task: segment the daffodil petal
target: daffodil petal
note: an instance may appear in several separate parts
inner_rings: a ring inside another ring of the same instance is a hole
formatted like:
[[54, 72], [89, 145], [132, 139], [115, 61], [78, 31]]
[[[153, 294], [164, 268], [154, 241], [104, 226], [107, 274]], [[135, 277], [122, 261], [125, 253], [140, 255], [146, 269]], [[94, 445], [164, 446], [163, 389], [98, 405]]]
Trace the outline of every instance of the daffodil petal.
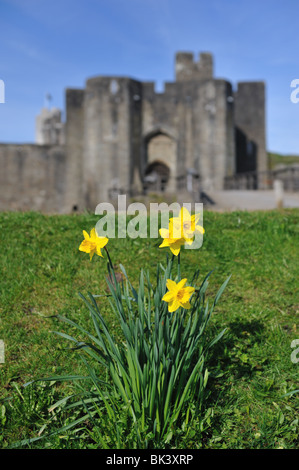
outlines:
[[205, 230], [202, 226], [196, 225], [195, 230], [196, 231], [202, 234], [206, 233], [205, 232]]
[[166, 284], [166, 286], [169, 291], [174, 290], [176, 291], [177, 290], [177, 286], [176, 282], [170, 279], [167, 279]]
[[169, 245], [169, 240], [168, 239], [164, 239], [163, 242], [158, 246], [161, 247], [168, 247]]
[[89, 234], [84, 230], [83, 231], [83, 235], [85, 239], [85, 240], [89, 240], [90, 238]]
[[160, 228], [159, 231], [160, 234], [162, 238], [169, 238], [169, 230], [164, 228]]
[[183, 206], [180, 211], [180, 218], [184, 220], [185, 221], [191, 220], [191, 215], [188, 210], [188, 209]]
[[163, 301], [170, 302], [173, 300], [174, 294], [171, 292], [167, 292], [162, 298]]
[[198, 213], [199, 214], [195, 214], [191, 216], [191, 221], [195, 223], [196, 224], [197, 224], [200, 218], [200, 214]]
[[178, 256], [178, 255], [180, 252], [181, 247], [170, 246], [170, 249], [172, 253], [176, 256]]
[[192, 296], [192, 293], [184, 292], [184, 293], [180, 300], [182, 304], [183, 303], [187, 302], [189, 301], [191, 296]]
[[194, 241], [194, 237], [192, 238], [187, 238], [185, 239], [185, 243], [189, 245], [192, 245]]
[[189, 294], [189, 295], [193, 293], [194, 293], [195, 289], [195, 288], [191, 286], [188, 286], [183, 289]]
[[101, 257], [103, 257], [101, 250], [101, 248], [97, 246], [95, 250], [96, 254]]
[[84, 252], [89, 253], [91, 249], [91, 245], [89, 241], [87, 240], [83, 240], [79, 247], [79, 250]]
[[168, 306], [168, 310], [169, 312], [173, 312], [177, 310], [180, 306], [179, 302], [177, 300], [173, 300], [175, 301], [170, 302]]
[[185, 278], [180, 281], [179, 282], [176, 287], [177, 287], [178, 290], [182, 289], [186, 283], [187, 281], [187, 279]]
[[107, 237], [98, 237], [96, 242], [97, 246], [97, 247], [102, 248], [107, 244], [109, 240], [108, 239]]
[[175, 218], [171, 220], [169, 226], [169, 233], [171, 237], [171, 238], [176, 239], [182, 238], [182, 226], [181, 221], [179, 218]]
[[191, 307], [191, 305], [189, 301], [185, 302], [182, 302], [180, 303], [183, 308], [186, 309], [190, 309]]
[[93, 228], [90, 233], [90, 238], [93, 239], [98, 238], [98, 236], [96, 232], [95, 228]]

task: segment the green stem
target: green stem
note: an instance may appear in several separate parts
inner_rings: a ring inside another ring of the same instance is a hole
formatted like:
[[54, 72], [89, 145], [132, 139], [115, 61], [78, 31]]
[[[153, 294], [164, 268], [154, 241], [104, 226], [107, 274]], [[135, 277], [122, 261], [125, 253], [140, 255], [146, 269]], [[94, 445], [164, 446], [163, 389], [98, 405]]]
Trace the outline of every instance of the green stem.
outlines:
[[178, 255], [178, 281], [182, 280], [181, 279], [181, 273], [180, 258], [180, 252]]
[[106, 246], [104, 248], [107, 254], [108, 260], [108, 273], [111, 281], [114, 282], [115, 288], [116, 290], [118, 285], [115, 273], [113, 264], [108, 250]]
[[109, 254], [109, 252], [106, 246], [104, 246], [105, 251], [106, 251], [109, 263], [110, 266], [113, 271], [113, 266], [111, 258]]

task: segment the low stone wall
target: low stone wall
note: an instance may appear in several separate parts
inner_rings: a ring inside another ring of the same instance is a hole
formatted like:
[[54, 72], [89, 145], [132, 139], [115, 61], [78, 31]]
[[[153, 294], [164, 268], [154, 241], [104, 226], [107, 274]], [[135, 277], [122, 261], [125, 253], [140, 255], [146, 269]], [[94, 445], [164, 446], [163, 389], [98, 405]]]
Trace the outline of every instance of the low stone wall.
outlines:
[[25, 211], [32, 210], [47, 213], [59, 213], [63, 212], [65, 186], [66, 166], [65, 148], [62, 146], [53, 146], [30, 144], [0, 144], [0, 211], [12, 210]]

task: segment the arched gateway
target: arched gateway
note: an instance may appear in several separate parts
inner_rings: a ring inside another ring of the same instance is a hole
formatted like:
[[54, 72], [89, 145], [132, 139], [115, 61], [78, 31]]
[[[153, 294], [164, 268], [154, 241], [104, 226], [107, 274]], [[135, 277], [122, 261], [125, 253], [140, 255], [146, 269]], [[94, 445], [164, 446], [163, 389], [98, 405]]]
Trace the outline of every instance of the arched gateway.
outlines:
[[161, 131], [158, 131], [153, 134], [149, 134], [145, 140], [145, 163], [144, 184], [146, 190], [163, 191], [167, 190], [169, 192], [176, 190], [176, 160], [177, 148], [176, 141], [167, 134]]

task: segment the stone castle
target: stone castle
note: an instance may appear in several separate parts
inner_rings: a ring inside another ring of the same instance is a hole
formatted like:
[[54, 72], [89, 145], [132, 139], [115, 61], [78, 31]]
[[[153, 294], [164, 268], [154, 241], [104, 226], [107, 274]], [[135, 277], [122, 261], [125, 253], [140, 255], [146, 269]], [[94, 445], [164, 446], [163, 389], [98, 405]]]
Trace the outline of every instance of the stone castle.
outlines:
[[156, 93], [154, 82], [143, 82], [128, 77], [98, 76], [88, 79], [84, 89], [67, 89], [65, 94], [66, 118], [63, 123], [60, 109], [43, 108], [36, 120], [36, 144], [0, 144], [1, 185], [0, 190], [0, 210], [36, 210], [46, 212], [68, 213], [88, 209], [93, 211], [100, 202], [113, 202], [119, 193], [133, 196], [155, 192], [176, 196], [182, 192], [193, 194], [200, 189], [204, 191], [223, 189], [226, 177], [249, 171], [265, 171], [267, 167], [265, 136], [265, 82], [239, 82], [235, 90], [229, 81], [213, 77], [213, 56], [208, 53], [201, 53], [197, 62], [192, 53], [178, 52], [175, 59], [175, 81], [164, 83], [164, 92]]

